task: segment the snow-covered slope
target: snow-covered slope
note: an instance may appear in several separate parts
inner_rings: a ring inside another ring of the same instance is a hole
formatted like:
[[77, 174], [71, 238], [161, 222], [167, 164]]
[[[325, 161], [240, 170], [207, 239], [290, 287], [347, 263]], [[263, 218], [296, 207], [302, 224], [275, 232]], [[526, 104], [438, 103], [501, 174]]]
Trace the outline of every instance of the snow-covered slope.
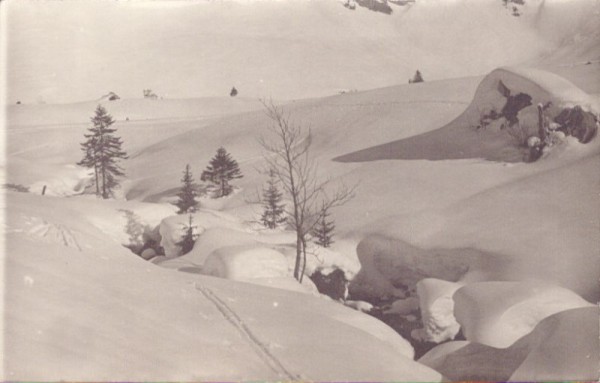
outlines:
[[[500, 0], [460, 0], [444, 2], [421, 0], [404, 5], [390, 1], [391, 15], [375, 12], [359, 6], [353, 11], [345, 8], [340, 0], [316, 1], [294, 1], [142, 2], [8, 2], [4, 9], [8, 16], [5, 30], [8, 37], [8, 103], [67, 102], [97, 99], [111, 90], [123, 98], [141, 97], [143, 89], [151, 88], [160, 96], [172, 98], [228, 95], [232, 86], [236, 86], [242, 97], [269, 97], [287, 99], [334, 94], [341, 90], [374, 88], [407, 82], [417, 68], [430, 80], [486, 73], [500, 65], [511, 65], [549, 55], [568, 41], [586, 38], [578, 29], [593, 22], [597, 3], [586, 0], [571, 0], [567, 6], [560, 0], [529, 0], [521, 10], [521, 17], [513, 17]], [[585, 48], [571, 54], [585, 55]]]
[[491, 160], [515, 162], [523, 160], [523, 153], [510, 135], [500, 129], [503, 119], [484, 127], [480, 126], [483, 115], [488, 115], [493, 111], [500, 113], [507, 101], [507, 97], [501, 94], [499, 87], [500, 82], [506, 86], [513, 96], [523, 93], [531, 97], [530, 104], [518, 112], [519, 123], [528, 130], [529, 135], [536, 133], [538, 120], [537, 104], [552, 104], [545, 113], [550, 118], [554, 118], [566, 107], [580, 106], [586, 110], [596, 113], [600, 112], [600, 104], [597, 98], [589, 95], [567, 80], [553, 73], [537, 69], [521, 67], [517, 68], [499, 68], [490, 73], [481, 81], [468, 108], [458, 117], [448, 124], [436, 130], [404, 139], [388, 143], [341, 156], [337, 160], [345, 162], [353, 162], [372, 161], [385, 159], [432, 160], [479, 158]]
[[598, 379], [598, 356], [600, 352], [598, 325], [598, 307], [590, 307], [564, 311], [546, 318], [539, 323], [532, 332], [518, 341], [508, 348], [501, 349], [479, 344], [462, 341], [450, 342], [438, 346], [418, 360], [439, 371], [448, 379], [455, 381], [473, 380], [494, 381], [516, 381], [574, 380], [593, 381]]
[[[6, 256], [5, 306], [11, 309], [5, 311], [3, 356], [4, 360], [4, 380], [256, 380], [299, 379], [322, 380], [394, 380], [438, 381], [439, 374], [412, 361], [412, 347], [391, 329], [375, 319], [330, 301], [309, 295], [222, 280], [165, 269], [144, 261], [110, 239], [107, 232], [92, 222], [103, 213], [90, 208], [97, 202], [79, 198], [65, 199], [10, 192], [8, 196], [9, 209], [5, 228]], [[32, 230], [27, 223], [42, 221], [54, 230]]]

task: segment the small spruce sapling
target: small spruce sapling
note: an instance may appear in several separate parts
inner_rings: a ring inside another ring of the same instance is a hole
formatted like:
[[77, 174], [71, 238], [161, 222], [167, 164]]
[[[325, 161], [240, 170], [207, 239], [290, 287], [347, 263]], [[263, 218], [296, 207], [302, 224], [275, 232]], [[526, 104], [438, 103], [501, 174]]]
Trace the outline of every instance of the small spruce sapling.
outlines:
[[188, 163], [183, 173], [184, 174], [181, 180], [182, 186], [180, 190], [177, 195], [179, 200], [174, 204], [180, 209], [176, 214], [181, 214], [190, 213], [196, 211], [199, 203], [196, 199], [197, 195], [197, 186], [194, 181], [192, 173], [190, 169], [190, 165]]
[[318, 245], [326, 248], [330, 247], [333, 242], [333, 232], [335, 228], [335, 223], [327, 218], [331, 215], [327, 206], [323, 205], [320, 216], [320, 218], [311, 232], [311, 234], [314, 238], [314, 242]]
[[285, 215], [285, 205], [281, 204], [283, 194], [279, 189], [277, 185], [277, 180], [274, 171], [270, 169], [269, 175], [269, 179], [267, 182], [267, 188], [263, 190], [263, 195], [262, 197], [264, 210], [261, 219], [262, 224], [269, 229], [274, 229], [286, 221]]
[[194, 233], [197, 229], [197, 225], [193, 225], [193, 218], [191, 214], [189, 216], [189, 223], [186, 225], [184, 225], [185, 232], [181, 238], [181, 240], [175, 244], [181, 247], [181, 255], [184, 255], [188, 253], [193, 249], [195, 242], [199, 235]]

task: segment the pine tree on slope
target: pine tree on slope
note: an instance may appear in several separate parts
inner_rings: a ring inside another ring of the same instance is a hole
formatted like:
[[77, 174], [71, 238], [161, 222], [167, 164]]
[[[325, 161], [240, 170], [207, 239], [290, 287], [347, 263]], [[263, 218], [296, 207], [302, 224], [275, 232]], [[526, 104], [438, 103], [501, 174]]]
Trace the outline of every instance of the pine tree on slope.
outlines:
[[197, 230], [197, 226], [193, 224], [193, 218], [191, 214], [189, 216], [189, 221], [188, 225], [184, 225], [185, 233], [182, 237], [180, 241], [175, 244], [181, 247], [181, 255], [184, 255], [190, 252], [193, 248], [198, 235], [193, 233], [196, 228]]
[[318, 245], [327, 248], [333, 243], [333, 232], [335, 228], [335, 225], [333, 221], [327, 220], [330, 215], [329, 210], [324, 209], [321, 215], [321, 219], [317, 223], [315, 227], [311, 233], [315, 240], [314, 242]]
[[263, 204], [264, 210], [261, 219], [262, 224], [269, 229], [274, 229], [287, 220], [284, 216], [285, 211], [283, 203], [281, 204], [283, 193], [278, 188], [274, 172], [270, 170], [270, 177], [267, 183], [267, 188], [263, 190]]
[[223, 147], [222, 147], [217, 150], [216, 155], [210, 161], [206, 169], [201, 173], [201, 181], [209, 181], [214, 184], [217, 188], [216, 198], [223, 197], [231, 194], [233, 189], [229, 183], [231, 180], [241, 178], [243, 177], [237, 163]]
[[179, 209], [178, 214], [190, 213], [196, 211], [198, 206], [198, 201], [196, 200], [197, 194], [197, 186], [193, 180], [193, 176], [190, 169], [190, 165], [187, 163], [184, 173], [182, 180], [181, 178], [182, 186], [180, 190], [177, 195], [179, 199], [175, 204]]
[[83, 135], [87, 140], [81, 144], [84, 157], [78, 164], [95, 170], [95, 180], [98, 193], [106, 200], [119, 185], [117, 178], [125, 175], [118, 163], [118, 159], [128, 159], [127, 154], [121, 149], [122, 143], [121, 138], [115, 136], [116, 129], [109, 127], [115, 122], [103, 106], [98, 105], [95, 111], [95, 115], [91, 119], [93, 126], [87, 130], [91, 133]]

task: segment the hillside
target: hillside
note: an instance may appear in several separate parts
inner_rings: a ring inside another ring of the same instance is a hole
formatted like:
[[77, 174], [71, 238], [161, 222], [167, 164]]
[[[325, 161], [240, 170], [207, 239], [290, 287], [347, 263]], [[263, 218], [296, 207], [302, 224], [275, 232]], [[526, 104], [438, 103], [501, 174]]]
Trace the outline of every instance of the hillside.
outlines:
[[[391, 381], [592, 379], [600, 353], [594, 305], [600, 298], [600, 269], [599, 136], [584, 144], [572, 134], [545, 147], [537, 161], [524, 162], [523, 151], [500, 127], [502, 119], [477, 130], [483, 114], [502, 109], [517, 92], [527, 93], [532, 102], [517, 112], [519, 122], [536, 128], [538, 103], [552, 102], [545, 111], [549, 122], [571, 106], [581, 105], [595, 128], [600, 105], [598, 1], [526, 0], [517, 18], [497, 0], [389, 1], [392, 14], [370, 11], [359, 3], [354, 11], [337, 1], [237, 1], [215, 2], [9, 2], [0, 9], [8, 11], [8, 88], [3, 135], [7, 145], [2, 165], [3, 247], [0, 258], [5, 271], [1, 377], [5, 380], [165, 380], [215, 380]], [[307, 266], [302, 284], [293, 279], [297, 240], [290, 224], [268, 230], [259, 222], [263, 207], [258, 199], [267, 179], [261, 138], [271, 139], [264, 103], [257, 97], [273, 97], [290, 121], [304, 127], [318, 177], [335, 184], [357, 185], [351, 201], [330, 211], [335, 224], [333, 246], [325, 248], [308, 241]], [[75, 165], [83, 156], [80, 145], [99, 103], [112, 115], [128, 158], [121, 161], [125, 174], [113, 197], [105, 201], [93, 195], [93, 170]], [[221, 146], [238, 162], [243, 178], [232, 180], [233, 194], [220, 198], [201, 195], [197, 212], [177, 215], [176, 201], [184, 168], [189, 164], [196, 181]], [[338, 268], [339, 296], [327, 297], [321, 281], [330, 281]], [[191, 224], [192, 249], [183, 256], [181, 240]], [[417, 67], [427, 81], [407, 84]], [[143, 99], [142, 90], [151, 87], [160, 97]], [[111, 90], [122, 98], [112, 101], [100, 98]], [[228, 95], [233, 85], [241, 92], [235, 98]]]
[[[375, 12], [359, 6], [353, 11], [345, 8], [342, 1], [333, 0], [317, 2], [298, 0], [280, 2], [268, 0], [249, 3], [245, 1], [183, 2], [92, 2], [80, 3], [9, 1], [3, 8], [7, 15], [8, 86], [7, 103], [62, 103], [97, 99], [111, 90], [123, 98], [141, 97], [143, 89], [151, 88], [158, 96], [167, 98], [224, 97], [234, 85], [243, 97], [271, 97], [279, 99], [294, 99], [335, 94], [343, 90], [358, 89], [362, 90], [406, 83], [418, 68], [427, 80], [482, 75], [499, 66], [512, 65], [552, 55], [554, 63], [563, 65], [576, 56], [593, 55], [584, 60], [597, 60], [598, 40], [578, 31], [582, 26], [592, 30], [597, 26], [597, 4], [587, 0], [570, 0], [568, 7], [560, 0], [528, 0], [519, 17], [513, 17], [499, 0], [463, 0], [448, 2], [421, 0], [405, 5], [390, 1], [391, 15]], [[563, 56], [553, 52], [574, 41], [586, 45], [581, 48], [565, 50]], [[103, 33], [110, 19], [110, 32]]]

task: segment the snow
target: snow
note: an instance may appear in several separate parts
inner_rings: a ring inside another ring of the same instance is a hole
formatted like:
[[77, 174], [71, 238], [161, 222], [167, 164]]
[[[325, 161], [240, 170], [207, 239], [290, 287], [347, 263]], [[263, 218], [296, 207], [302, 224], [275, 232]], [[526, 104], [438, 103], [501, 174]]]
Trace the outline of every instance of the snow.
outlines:
[[418, 282], [416, 286], [423, 327], [418, 333], [418, 338], [426, 341], [438, 343], [447, 340], [453, 340], [458, 333], [461, 327], [456, 320], [454, 313], [454, 305], [453, 294], [464, 284], [450, 282], [442, 280], [430, 278], [426, 278]]
[[384, 314], [388, 315], [390, 314], [407, 315], [419, 309], [419, 299], [414, 297], [403, 299], [399, 299], [394, 301], [389, 308], [384, 311]]
[[502, 67], [494, 70], [485, 76], [477, 88], [472, 100], [464, 112], [443, 127], [426, 133], [372, 147], [338, 157], [339, 162], [360, 162], [386, 159], [435, 160], [481, 158], [495, 161], [518, 162], [523, 160], [523, 155], [507, 133], [499, 128], [505, 119], [496, 120], [486, 127], [479, 128], [482, 116], [489, 114], [492, 110], [499, 113], [505, 105], [507, 99], [498, 90], [500, 81], [509, 89], [512, 96], [522, 93], [532, 96], [531, 105], [521, 110], [518, 114], [520, 124], [526, 127], [531, 134], [536, 134], [538, 119], [537, 105], [552, 102], [551, 106], [545, 111], [545, 115], [552, 119], [560, 113], [564, 108], [579, 105], [585, 110], [595, 113], [600, 112], [600, 103], [596, 97], [591, 96], [566, 79], [551, 72], [529, 67]]
[[[534, 2], [526, 7], [523, 16], [515, 18], [497, 1], [458, 0], [446, 3], [417, 1], [407, 6], [392, 4], [393, 13], [387, 16], [358, 6], [354, 11], [347, 10], [340, 1], [247, 2], [231, 1], [212, 3], [193, 2], [185, 6], [141, 6], [136, 3], [96, 3], [81, 5], [11, 3], [5, 9], [9, 15], [5, 30], [9, 36], [9, 103], [66, 102], [96, 99], [112, 90], [124, 99], [142, 96], [142, 90], [150, 87], [160, 96], [175, 98], [227, 95], [234, 84], [242, 97], [269, 97], [289, 99], [335, 94], [338, 89], [370, 89], [405, 82], [419, 68], [427, 81], [485, 73], [500, 65], [509, 65], [534, 59], [558, 49], [566, 38], [576, 36], [577, 27], [593, 20], [594, 3], [579, 1], [580, 12], [561, 12], [575, 17], [557, 17], [560, 1]], [[115, 26], [127, 25], [127, 28], [111, 28], [111, 33], [102, 33], [106, 27], [102, 20], [111, 20]], [[156, 47], [169, 46], [167, 55]], [[96, 45], [112, 48], [98, 51]], [[289, 41], [293, 42], [293, 49], [289, 51]], [[370, 52], [366, 56], [355, 52]], [[437, 24], [444, 28], [430, 28]]]
[[223, 278], [241, 281], [256, 278], [290, 277], [290, 272], [287, 260], [283, 254], [272, 249], [264, 247], [251, 246], [233, 246], [223, 247], [211, 252], [204, 263], [202, 270], [203, 274]]
[[[391, 3], [392, 15], [377, 14], [359, 6], [351, 13], [338, 2], [235, 2], [179, 3], [175, 6], [130, 3], [80, 4], [10, 2], [8, 23], [1, 23], [11, 35], [6, 119], [7, 159], [2, 181], [30, 188], [31, 193], [7, 192], [5, 276], [5, 380], [185, 380], [440, 381], [440, 373], [413, 361], [413, 347], [392, 329], [365, 313], [370, 304], [353, 299], [409, 298], [395, 301], [387, 312], [403, 315], [416, 308], [415, 289], [424, 322], [423, 339], [440, 341], [454, 337], [458, 321], [470, 342], [447, 342], [420, 360], [453, 380], [517, 380], [596, 379], [598, 311], [588, 303], [598, 301], [600, 206], [598, 202], [600, 140], [583, 145], [569, 138], [532, 164], [525, 164], [494, 125], [476, 132], [471, 128], [481, 110], [503, 105], [496, 88], [500, 78], [512, 91], [530, 93], [535, 103], [553, 101], [555, 108], [576, 104], [598, 111], [598, 5], [587, 1], [528, 0], [517, 19], [497, 1], [420, 1], [404, 6]], [[330, 249], [309, 245], [307, 272], [340, 268], [351, 281], [351, 308], [317, 295], [309, 277], [300, 285], [290, 275], [295, 255], [295, 235], [290, 229], [266, 230], [259, 228], [260, 207], [253, 198], [266, 179], [256, 171], [264, 165], [258, 138], [269, 123], [256, 96], [271, 96], [280, 99], [334, 95], [286, 102], [283, 109], [297, 122], [312, 129], [312, 154], [322, 179], [359, 185], [355, 199], [331, 212], [336, 221], [336, 241]], [[82, 157], [78, 146], [98, 102], [109, 108], [130, 158], [123, 163], [126, 175], [116, 199], [105, 201], [81, 193], [90, 173], [73, 165]], [[189, 163], [196, 178], [219, 146], [225, 146], [239, 164], [245, 177], [234, 182], [236, 193], [224, 199], [201, 198], [201, 210], [192, 215], [200, 235], [192, 251], [182, 257], [176, 244], [189, 217], [175, 215], [174, 201], [183, 168]], [[124, 247], [140, 245], [146, 238], [161, 239], [168, 256], [145, 261]], [[165, 99], [141, 100], [141, 90], [150, 87]], [[417, 68], [423, 73], [426, 83], [404, 84]], [[123, 97], [119, 101], [97, 101], [110, 90]], [[519, 116], [532, 124], [535, 110], [525, 108]], [[113, 21], [111, 33], [95, 33], [106, 28], [105, 18]], [[233, 84], [241, 93], [233, 99], [227, 95]], [[56, 102], [97, 100], [62, 105]], [[208, 269], [222, 278], [203, 275]], [[358, 90], [338, 95], [340, 89]]]
[[548, 317], [541, 321], [530, 334], [526, 335], [508, 348], [498, 348], [466, 341], [456, 341], [440, 344], [418, 360], [420, 362], [441, 372], [446, 379], [454, 381], [482, 380], [487, 381], [513, 381], [517, 382], [530, 381], [565, 380], [594, 381], [598, 378], [598, 357], [600, 353], [598, 322], [598, 307], [589, 307], [563, 311]]
[[[132, 254], [85, 218], [98, 201], [84, 198], [68, 200], [9, 192], [10, 209], [7, 224], [7, 263], [6, 298], [5, 337], [5, 379], [24, 380], [111, 380], [116, 378], [126, 380], [263, 380], [308, 378], [318, 380], [330, 380], [334, 378], [391, 380], [395, 377], [433, 381], [439, 380], [439, 374], [412, 361], [410, 345], [391, 329], [374, 319], [330, 301], [309, 295], [178, 272], [153, 265]], [[26, 216], [41, 221], [60, 223], [65, 232], [76, 233], [81, 250], [56, 241], [44, 243], [25, 230]], [[378, 359], [372, 362], [348, 348], [350, 344], [360, 344], [365, 353], [377, 353]], [[57, 209], [55, 205], [66, 206], [70, 201], [77, 209]], [[345, 339], [346, 345], [325, 340]]]
[[458, 290], [454, 295], [454, 314], [467, 340], [499, 348], [504, 348], [508, 347], [525, 335], [531, 332], [538, 323], [545, 318], [559, 312], [582, 307], [589, 307], [594, 306], [571, 291], [560, 287], [538, 282], [481, 282], [470, 284]]

